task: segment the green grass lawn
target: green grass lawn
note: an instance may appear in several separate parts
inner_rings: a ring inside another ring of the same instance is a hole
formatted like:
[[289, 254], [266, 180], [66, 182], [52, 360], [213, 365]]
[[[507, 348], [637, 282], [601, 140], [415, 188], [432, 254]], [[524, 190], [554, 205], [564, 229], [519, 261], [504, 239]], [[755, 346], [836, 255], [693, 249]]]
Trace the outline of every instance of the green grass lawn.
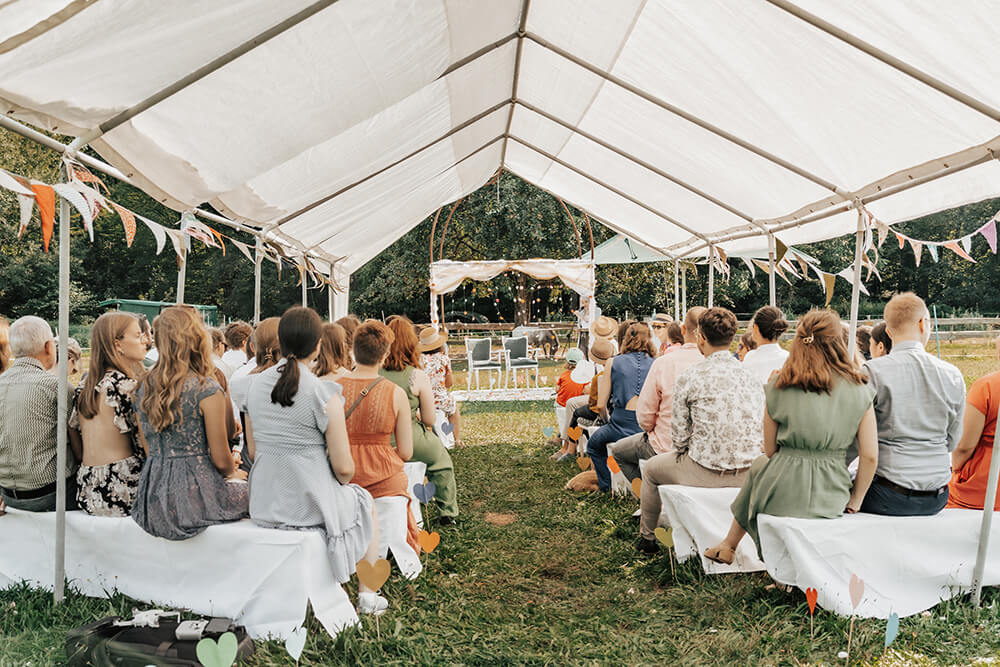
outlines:
[[[637, 529], [628, 518], [638, 505], [633, 499], [615, 500], [563, 491], [564, 482], [579, 470], [574, 463], [549, 463], [542, 428], [556, 425], [550, 402], [471, 404], [463, 405], [466, 447], [454, 453], [463, 518], [459, 526], [441, 529], [442, 540], [421, 577], [412, 584], [394, 575], [384, 590], [392, 605], [377, 625], [372, 618], [332, 640], [312, 617], [302, 664], [779, 664], [835, 664], [845, 646], [849, 620], [817, 610], [815, 639], [810, 639], [805, 595], [765, 589], [769, 579], [763, 574], [705, 576], [695, 560], [678, 566], [672, 576], [668, 558], [642, 559], [632, 547]], [[983, 609], [973, 609], [963, 598], [938, 605], [929, 615], [902, 619], [899, 637], [888, 654], [882, 651], [884, 621], [856, 620], [852, 664], [971, 664], [982, 658], [1000, 658], [1000, 597], [994, 589], [986, 589]], [[20, 587], [0, 592], [0, 665], [46, 665], [60, 662], [65, 631], [111, 613], [129, 615], [134, 602], [117, 594], [101, 601], [71, 593], [65, 604], [53, 608], [49, 593]], [[987, 341], [947, 353], [972, 355], [968, 359], [952, 358], [967, 374], [977, 376], [996, 368]], [[256, 665], [292, 664], [280, 642], [262, 642], [252, 662]]]

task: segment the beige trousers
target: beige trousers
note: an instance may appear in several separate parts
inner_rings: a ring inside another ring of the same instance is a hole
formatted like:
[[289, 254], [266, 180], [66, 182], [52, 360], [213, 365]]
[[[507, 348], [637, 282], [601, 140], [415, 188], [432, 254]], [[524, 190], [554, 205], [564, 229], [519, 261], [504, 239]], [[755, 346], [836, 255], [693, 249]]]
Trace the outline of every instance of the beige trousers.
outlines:
[[670, 452], [656, 455], [647, 460], [643, 469], [640, 502], [641, 515], [640, 524], [640, 535], [649, 540], [653, 539], [661, 511], [661, 501], [658, 486], [662, 484], [675, 484], [708, 488], [741, 487], [745, 481], [748, 469], [735, 473], [715, 471], [701, 466], [684, 453]]

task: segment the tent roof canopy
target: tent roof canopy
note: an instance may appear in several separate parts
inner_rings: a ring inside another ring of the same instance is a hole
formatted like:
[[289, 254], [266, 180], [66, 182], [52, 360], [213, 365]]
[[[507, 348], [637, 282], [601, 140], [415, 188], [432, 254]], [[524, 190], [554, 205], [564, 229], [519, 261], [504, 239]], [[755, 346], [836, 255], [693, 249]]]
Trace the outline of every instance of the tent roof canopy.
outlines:
[[762, 247], [762, 236], [775, 232], [790, 246], [853, 232], [859, 203], [888, 224], [1000, 194], [1000, 63], [990, 57], [1000, 17], [989, 1], [947, 6], [932, 0], [895, 3], [807, 0], [627, 0], [581, 3], [570, 0], [320, 0], [234, 0], [225, 3], [41, 0], [0, 6], [0, 112], [22, 121], [80, 138], [148, 193], [179, 211], [208, 203], [227, 216], [338, 265], [339, 275], [350, 274], [444, 204], [478, 189], [501, 167], [563, 198], [613, 228], [672, 258], [705, 255], [713, 243], [732, 255]]

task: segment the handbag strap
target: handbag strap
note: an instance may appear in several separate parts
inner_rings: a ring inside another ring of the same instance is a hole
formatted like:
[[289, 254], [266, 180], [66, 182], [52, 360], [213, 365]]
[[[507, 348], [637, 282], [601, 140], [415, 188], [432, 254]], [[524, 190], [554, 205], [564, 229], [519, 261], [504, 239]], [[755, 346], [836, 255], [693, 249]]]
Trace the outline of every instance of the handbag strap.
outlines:
[[361, 391], [359, 395], [352, 404], [345, 412], [345, 421], [349, 418], [354, 411], [375, 386], [385, 379], [385, 378], [381, 376], [377, 378]]

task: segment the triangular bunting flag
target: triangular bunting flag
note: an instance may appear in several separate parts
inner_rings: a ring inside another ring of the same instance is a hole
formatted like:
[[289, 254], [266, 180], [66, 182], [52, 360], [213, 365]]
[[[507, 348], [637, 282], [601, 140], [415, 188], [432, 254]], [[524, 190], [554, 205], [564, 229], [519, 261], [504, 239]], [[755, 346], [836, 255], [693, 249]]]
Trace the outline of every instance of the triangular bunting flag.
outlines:
[[775, 258], [775, 264], [779, 263], [785, 255], [788, 249], [787, 245], [779, 239], [775, 238], [776, 253]]
[[254, 259], [251, 253], [248, 245], [240, 242], [234, 239], [229, 239], [245, 257], [253, 263]]
[[876, 221], [876, 226], [878, 233], [878, 247], [881, 248], [885, 241], [888, 235], [889, 231], [889, 226], [884, 223], [880, 221]]
[[155, 237], [157, 244], [156, 252], [158, 256], [161, 253], [165, 246], [166, 240], [166, 228], [157, 223], [140, 216], [135, 216], [140, 220], [148, 227]]
[[972, 249], [972, 240], [971, 236], [966, 236], [961, 239], [961, 244], [966, 253], [971, 253]]
[[[836, 275], [841, 277], [851, 283], [853, 289], [855, 274], [854, 270], [852, 266], [847, 266]], [[859, 291], [869, 297], [869, 292], [861, 281], [859, 276]]]
[[806, 280], [809, 280], [809, 264], [801, 255], [795, 254], [795, 257], [801, 269], [803, 278]]
[[105, 193], [109, 193], [109, 190], [102, 180], [85, 168], [79, 165], [70, 163], [70, 169], [73, 179], [82, 182], [92, 182], [97, 184], [104, 189]]
[[745, 257], [739, 257], [746, 265], [749, 268], [752, 278], [755, 277], [755, 267], [753, 263], [749, 258]]
[[32, 190], [24, 185], [15, 177], [3, 170], [0, 170], [0, 187], [14, 192], [21, 195], [34, 196]]
[[[127, 247], [131, 248], [136, 232], [136, 224], [135, 217], [131, 211], [113, 202], [110, 204], [118, 214], [122, 222], [126, 234]], [[158, 238], [158, 247], [157, 254], [163, 247]]]
[[756, 259], [752, 259], [753, 263], [764, 272], [769, 275], [770, 273], [770, 268], [769, 263], [761, 260]]
[[899, 246], [899, 249], [902, 250], [905, 244], [905, 237], [901, 234], [897, 232], [893, 232], [894, 234], [897, 238]]
[[922, 243], [913, 239], [909, 239], [909, 242], [914, 253], [915, 259], [915, 264], [918, 268], [920, 265], [922, 250]]
[[163, 227], [163, 231], [167, 234], [170, 239], [179, 260], [184, 260], [184, 253], [186, 249], [185, 244], [186, 240], [185, 233], [180, 230]]
[[35, 201], [34, 194], [30, 195], [23, 195], [17, 194], [20, 210], [20, 224], [17, 236], [20, 238], [30, 222], [34, 207]]
[[96, 219], [99, 215], [101, 211], [108, 208], [107, 200], [97, 191], [78, 181], [72, 181], [68, 184], [72, 187], [84, 197], [90, 207], [92, 218]]
[[996, 220], [996, 216], [995, 216], [977, 231], [984, 236], [988, 242], [990, 249], [993, 254], [997, 254], [997, 243]]
[[206, 227], [213, 235], [216, 238], [224, 256], [226, 255], [226, 246], [223, 240], [224, 236], [213, 228], [209, 227]]
[[943, 243], [944, 247], [948, 248], [964, 259], [971, 262], [976, 262], [964, 249], [959, 246], [958, 242], [954, 241], [950, 241]]
[[820, 271], [826, 299], [824, 307], [829, 307], [835, 289], [836, 279], [836, 275]]
[[790, 285], [792, 284], [788, 277], [786, 276], [780, 265], [775, 264], [775, 272], [784, 280]]
[[80, 213], [84, 226], [88, 233], [92, 244], [94, 240], [93, 217], [90, 205], [81, 193], [67, 183], [57, 183], [52, 186], [57, 194], [68, 202]]
[[933, 261], [936, 263], [938, 262], [938, 248], [937, 244], [929, 243], [927, 246], [928, 251], [931, 256]]
[[792, 261], [791, 261], [787, 255], [778, 266], [786, 271], [787, 271], [797, 278], [802, 278], [799, 274]]
[[39, 181], [32, 180], [31, 183], [31, 188], [35, 195], [35, 199], [38, 206], [41, 219], [44, 250], [48, 252], [50, 242], [54, 228], [55, 204], [55, 191], [48, 185]]

